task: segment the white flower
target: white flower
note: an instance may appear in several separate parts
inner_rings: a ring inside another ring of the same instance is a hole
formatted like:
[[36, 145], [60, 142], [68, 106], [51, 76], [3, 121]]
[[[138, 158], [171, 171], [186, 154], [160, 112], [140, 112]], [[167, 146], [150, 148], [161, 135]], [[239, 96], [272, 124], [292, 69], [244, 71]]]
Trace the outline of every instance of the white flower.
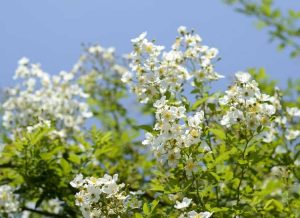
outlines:
[[82, 174], [78, 174], [70, 183], [71, 186], [75, 188], [78, 188], [82, 186], [85, 181], [83, 178], [83, 175]]
[[190, 211], [189, 213], [188, 211], [188, 218], [207, 218], [211, 217], [212, 213], [208, 212], [202, 212], [198, 213], [194, 211]]
[[132, 74], [131, 72], [127, 71], [124, 73], [123, 74], [121, 80], [123, 83], [127, 83], [132, 80], [133, 75]]
[[184, 168], [186, 172], [187, 176], [192, 176], [192, 174], [197, 172], [199, 169], [199, 165], [191, 158], [189, 158], [186, 163], [185, 167]]
[[158, 100], [152, 105], [156, 108], [161, 108], [165, 106], [167, 101], [166, 100], [166, 96], [162, 96], [161, 99]]
[[25, 65], [29, 63], [29, 59], [25, 57], [22, 57], [18, 62], [19, 65]]
[[179, 26], [177, 30], [178, 32], [178, 33], [182, 34], [186, 34], [187, 32], [187, 28], [184, 26]]
[[178, 149], [174, 149], [176, 150], [170, 150], [166, 155], [166, 159], [168, 163], [169, 166], [174, 168], [175, 167], [176, 167], [181, 156], [181, 155]]
[[295, 166], [300, 166], [300, 160], [298, 159], [294, 161]]
[[280, 154], [287, 153], [287, 151], [285, 147], [281, 145], [278, 145], [275, 150], [275, 153]]
[[145, 32], [141, 33], [137, 38], [131, 40], [131, 42], [136, 43], [141, 41], [144, 40], [147, 35], [147, 32]]
[[251, 79], [251, 75], [250, 74], [246, 72], [240, 72], [242, 71], [238, 72], [235, 74], [235, 76], [239, 82], [244, 83], [250, 82], [248, 81]]
[[87, 192], [89, 193], [88, 197], [89, 195], [90, 202], [94, 203], [95, 201], [95, 203], [98, 202], [99, 198], [100, 200], [100, 195], [102, 192], [102, 191], [99, 187], [93, 186], [87, 186]]
[[292, 117], [300, 117], [300, 110], [296, 107], [290, 107], [292, 108], [288, 107], [287, 106], [286, 110], [289, 116], [290, 115]]
[[200, 112], [196, 112], [196, 114], [194, 116], [190, 117], [188, 117], [188, 124], [190, 127], [199, 128], [201, 123], [203, 122], [204, 118], [204, 112], [202, 111]]
[[287, 130], [287, 132], [285, 136], [287, 140], [293, 140], [297, 138], [300, 134], [300, 131], [298, 130]]
[[190, 203], [191, 205], [192, 200], [193, 199], [191, 199], [184, 197], [182, 202], [176, 201], [176, 205], [174, 207], [177, 209], [184, 209], [188, 207], [189, 207]]

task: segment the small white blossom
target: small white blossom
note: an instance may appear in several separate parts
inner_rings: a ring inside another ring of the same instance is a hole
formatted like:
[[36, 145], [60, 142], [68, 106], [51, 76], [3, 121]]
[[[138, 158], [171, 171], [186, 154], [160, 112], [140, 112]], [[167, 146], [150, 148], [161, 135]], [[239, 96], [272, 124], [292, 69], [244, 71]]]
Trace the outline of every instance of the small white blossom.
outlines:
[[192, 200], [193, 199], [191, 199], [184, 197], [182, 202], [176, 201], [176, 205], [174, 207], [177, 209], [184, 209], [188, 207], [189, 207], [190, 203], [191, 205]]
[[300, 112], [299, 108], [295, 107], [287, 107], [286, 110], [289, 116], [294, 117], [300, 117]]
[[287, 130], [287, 132], [285, 136], [287, 140], [293, 140], [297, 138], [298, 138], [299, 134], [300, 136], [300, 131], [298, 130]]

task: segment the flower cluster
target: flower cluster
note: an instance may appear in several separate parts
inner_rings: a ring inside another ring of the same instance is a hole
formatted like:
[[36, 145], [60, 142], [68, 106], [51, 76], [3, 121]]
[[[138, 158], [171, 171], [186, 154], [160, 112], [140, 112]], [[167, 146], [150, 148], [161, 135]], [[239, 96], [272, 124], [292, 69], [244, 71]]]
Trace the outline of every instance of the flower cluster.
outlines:
[[70, 183], [72, 187], [80, 189], [80, 190], [76, 195], [76, 205], [79, 206], [83, 216], [88, 218], [93, 217], [107, 217], [124, 214], [130, 209], [138, 208], [141, 206], [141, 202], [137, 200], [137, 195], [140, 193], [131, 193], [131, 195], [125, 195], [125, 193], [122, 189], [124, 188], [124, 184], [117, 184], [118, 176], [116, 173], [113, 177], [109, 175], [105, 174], [103, 178], [99, 178], [91, 177], [83, 178], [83, 174], [79, 174]]
[[186, 156], [182, 157], [182, 149], [184, 149], [200, 143], [204, 119], [204, 115], [203, 111], [199, 110], [192, 114], [189, 113], [183, 103], [184, 96], [182, 96], [183, 88], [187, 80], [193, 79], [192, 85], [199, 84], [203, 84], [224, 77], [215, 72], [213, 64], [213, 59], [217, 56], [218, 52], [216, 48], [210, 48], [202, 44], [201, 37], [193, 32], [181, 26], [178, 30], [179, 35], [172, 46], [171, 50], [163, 53], [164, 47], [155, 45], [154, 43], [146, 39], [146, 33], [142, 33], [138, 38], [132, 40], [134, 48], [134, 50], [131, 54], [131, 61], [130, 66], [135, 75], [128, 75], [122, 80], [125, 82], [130, 82], [131, 88], [136, 94], [141, 103], [154, 103], [156, 121], [153, 132], [146, 133], [146, 138], [142, 143], [149, 146], [160, 163], [165, 164], [173, 168], [177, 167], [180, 160], [184, 160], [183, 164], [187, 175], [190, 176], [199, 170], [199, 164], [195, 158]]
[[[287, 117], [283, 120], [287, 120], [291, 123], [295, 122], [299, 122], [300, 115], [300, 111], [299, 108], [295, 107], [287, 107], [286, 110]], [[300, 136], [300, 130], [294, 129], [289, 128], [285, 136], [287, 140], [294, 140]], [[285, 124], [286, 126], [286, 123]]]
[[21, 79], [21, 83], [14, 88], [7, 89], [7, 99], [2, 106], [4, 111], [3, 120], [3, 126], [10, 130], [16, 131], [16, 129], [34, 125], [34, 121], [37, 119], [42, 120], [52, 120], [55, 122], [57, 129], [56, 134], [62, 137], [66, 137], [66, 134], [71, 131], [79, 131], [86, 119], [92, 116], [87, 105], [83, 100], [88, 97], [88, 96], [75, 81], [75, 73], [62, 71], [57, 75], [52, 76], [42, 70], [38, 64], [30, 64], [28, 58], [22, 58], [16, 71], [15, 79]]
[[223, 105], [229, 107], [228, 111], [223, 117], [220, 123], [226, 127], [230, 127], [236, 124], [240, 124], [244, 127], [248, 129], [255, 129], [259, 126], [265, 126], [269, 124], [271, 116], [275, 114], [276, 110], [276, 105], [277, 99], [275, 97], [264, 94], [261, 93], [257, 83], [255, 80], [251, 80], [251, 75], [246, 72], [237, 72], [235, 75], [236, 79], [235, 82], [226, 93], [219, 101], [220, 105]]
[[[178, 164], [179, 160], [181, 157], [181, 149], [189, 147], [200, 142], [200, 138], [202, 131], [202, 125], [204, 117], [203, 111], [197, 112], [192, 116], [188, 116], [186, 112], [186, 107], [174, 104], [169, 106], [169, 102], [164, 95], [162, 98], [158, 100], [153, 104], [156, 109], [156, 123], [154, 127], [155, 133], [146, 133], [146, 138], [143, 142], [144, 145], [150, 146], [155, 155], [159, 162], [163, 163], [167, 163], [169, 167], [175, 168]], [[185, 168], [188, 175], [197, 170], [198, 165], [191, 159], [189, 159], [186, 164]]]
[[105, 48], [97, 44], [88, 47], [85, 52], [80, 58], [76, 65], [74, 66], [73, 71], [79, 71], [83, 74], [81, 77], [82, 82], [84, 83], [91, 79], [97, 80], [98, 79], [102, 80], [109, 79], [105, 77], [111, 76], [116, 77], [120, 77], [122, 76], [127, 77], [129, 74], [127, 68], [119, 64], [118, 65], [114, 47]]
[[122, 78], [123, 82], [131, 82], [131, 87], [138, 97], [139, 101], [143, 103], [147, 103], [153, 98], [157, 99], [168, 92], [172, 95], [176, 95], [183, 87], [185, 81], [194, 78], [194, 82], [199, 82], [203, 83], [221, 78], [222, 76], [215, 72], [213, 64], [213, 59], [218, 55], [218, 50], [214, 48], [209, 48], [208, 46], [202, 45], [200, 36], [191, 31], [187, 31], [186, 27], [179, 27], [178, 29], [179, 35], [172, 46], [171, 50], [163, 53], [164, 47], [156, 45], [152, 42], [145, 38], [147, 33], [143, 32], [138, 38], [132, 40], [134, 48], [134, 50], [130, 55], [131, 60], [130, 67], [136, 74], [136, 76], [127, 72]]
[[17, 196], [13, 193], [14, 189], [11, 186], [7, 185], [3, 185], [1, 186], [0, 187], [0, 214], [10, 214], [18, 211], [19, 209], [19, 203], [17, 199]]

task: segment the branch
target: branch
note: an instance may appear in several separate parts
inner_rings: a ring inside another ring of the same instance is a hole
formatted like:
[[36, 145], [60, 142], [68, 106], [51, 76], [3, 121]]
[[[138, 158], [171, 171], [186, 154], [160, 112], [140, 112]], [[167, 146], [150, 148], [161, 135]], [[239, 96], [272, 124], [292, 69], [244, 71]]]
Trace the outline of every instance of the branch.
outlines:
[[16, 166], [10, 163], [6, 163], [4, 164], [0, 164], [0, 168], [15, 168]]
[[65, 217], [65, 216], [57, 214], [52, 213], [45, 211], [43, 211], [39, 210], [26, 207], [22, 207], [22, 210], [24, 210], [28, 211], [42, 215], [49, 217], [57, 217], [61, 218]]

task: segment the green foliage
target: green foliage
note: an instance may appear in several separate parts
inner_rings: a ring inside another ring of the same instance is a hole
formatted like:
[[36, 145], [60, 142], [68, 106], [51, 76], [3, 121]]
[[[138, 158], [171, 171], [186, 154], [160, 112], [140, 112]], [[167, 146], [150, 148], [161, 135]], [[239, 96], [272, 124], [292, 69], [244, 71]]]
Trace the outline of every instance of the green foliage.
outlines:
[[294, 58], [300, 55], [300, 46], [299, 42], [300, 34], [300, 28], [299, 24], [300, 16], [300, 11], [296, 11], [295, 9], [291, 8], [285, 11], [280, 9], [281, 8], [276, 8], [276, 1], [270, 0], [251, 1], [243, 0], [223, 0], [230, 5], [234, 5], [237, 11], [246, 15], [256, 17], [258, 21], [257, 24], [258, 29], [267, 28], [270, 36], [270, 40], [273, 41], [275, 40], [278, 44], [278, 50], [282, 50], [289, 47], [289, 52], [291, 49], [290, 56]]

